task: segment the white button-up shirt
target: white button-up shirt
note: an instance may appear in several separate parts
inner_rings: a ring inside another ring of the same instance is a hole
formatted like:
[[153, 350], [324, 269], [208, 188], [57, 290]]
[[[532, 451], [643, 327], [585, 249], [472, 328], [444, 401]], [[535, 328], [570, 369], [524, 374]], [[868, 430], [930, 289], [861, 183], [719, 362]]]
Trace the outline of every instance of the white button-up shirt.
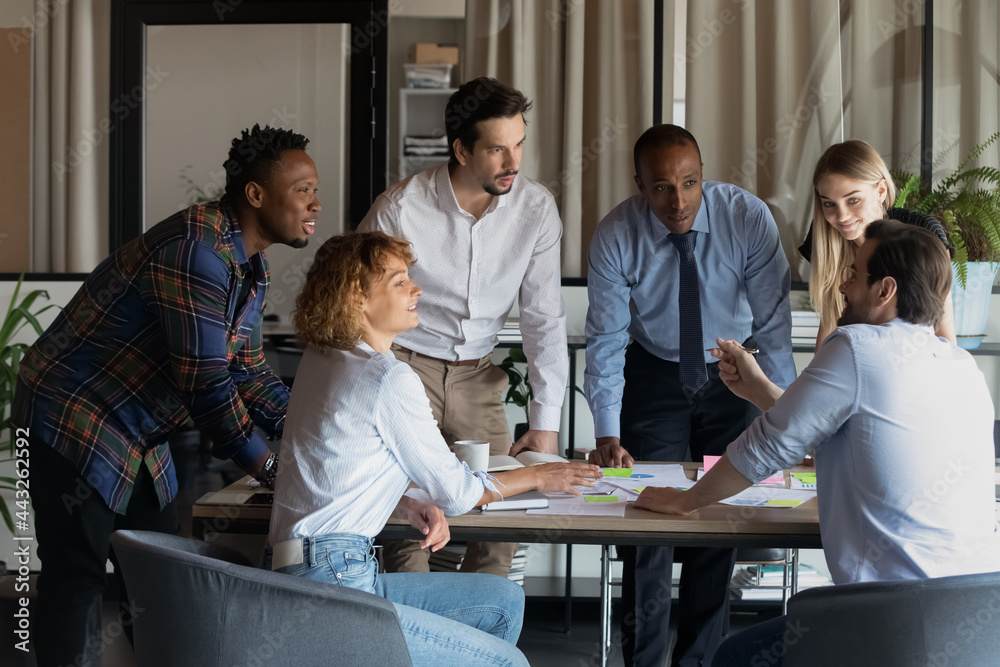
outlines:
[[487, 473], [473, 473], [450, 452], [438, 429], [420, 379], [413, 370], [390, 354], [381, 354], [362, 342], [350, 350], [306, 351], [295, 378], [287, 414], [270, 525], [270, 545], [288, 539], [340, 533], [375, 537], [382, 529], [411, 480], [430, 494], [433, 503], [450, 516], [465, 513], [475, 505], [486, 488], [497, 490]]
[[534, 398], [529, 409], [532, 429], [558, 431], [568, 374], [568, 362], [564, 307], [561, 296], [560, 242], [562, 227], [554, 199], [545, 187], [519, 174], [509, 193], [496, 197], [480, 220], [460, 207], [454, 194], [447, 165], [426, 170], [391, 187], [377, 198], [358, 231], [381, 231], [394, 236], [402, 236], [413, 244], [416, 261], [409, 274], [424, 292], [419, 305], [420, 325], [397, 336], [396, 343], [420, 353], [444, 360], [480, 359], [496, 346], [498, 334], [517, 298], [520, 312], [520, 325]]

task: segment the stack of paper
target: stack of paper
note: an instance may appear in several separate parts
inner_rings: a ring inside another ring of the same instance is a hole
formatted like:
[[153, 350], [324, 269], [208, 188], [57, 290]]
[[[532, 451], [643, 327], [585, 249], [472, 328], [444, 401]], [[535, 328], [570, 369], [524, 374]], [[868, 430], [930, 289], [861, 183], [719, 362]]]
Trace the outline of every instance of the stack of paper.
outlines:
[[816, 338], [819, 330], [819, 315], [812, 311], [793, 310], [791, 314], [792, 316], [792, 323], [791, 336], [793, 345], [815, 345]]
[[437, 551], [430, 554], [429, 559], [430, 572], [458, 572], [464, 558], [466, 549], [465, 545], [449, 544]]
[[[466, 554], [466, 546], [462, 544], [454, 544], [450, 543], [441, 549], [429, 555], [429, 567], [431, 572], [458, 572]], [[508, 576], [509, 579], [523, 586], [526, 568], [528, 544], [520, 544], [513, 558]]]
[[519, 327], [519, 320], [516, 318], [508, 318], [505, 322], [502, 329], [498, 334], [498, 342], [519, 342], [523, 339]]
[[[743, 567], [738, 567], [734, 572], [731, 582], [732, 597], [748, 600], [780, 600], [782, 596], [781, 588], [739, 588], [745, 586], [754, 586], [781, 587], [783, 579], [783, 566], [779, 564], [760, 564]], [[799, 563], [798, 568], [798, 589], [802, 590], [814, 587], [832, 585], [832, 581], [809, 565]]]
[[527, 558], [527, 551], [528, 545], [524, 544], [520, 544], [518, 549], [513, 558], [508, 576], [509, 579], [517, 583], [523, 587]]

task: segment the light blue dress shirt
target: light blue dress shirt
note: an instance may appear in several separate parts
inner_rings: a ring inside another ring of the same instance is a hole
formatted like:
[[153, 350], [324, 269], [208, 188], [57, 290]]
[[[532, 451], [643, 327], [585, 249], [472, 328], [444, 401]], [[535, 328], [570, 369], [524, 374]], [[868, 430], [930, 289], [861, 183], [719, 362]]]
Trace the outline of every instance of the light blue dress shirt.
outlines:
[[[589, 307], [586, 321], [587, 359], [584, 390], [595, 420], [595, 437], [618, 436], [624, 377], [624, 352], [630, 337], [652, 354], [669, 361], [679, 360], [678, 296], [679, 284], [679, 255], [664, 224], [657, 219], [641, 195], [635, 195], [615, 208], [600, 222], [590, 246], [588, 280]], [[759, 349], [758, 362], [771, 380], [785, 388], [796, 378], [791, 350], [790, 273], [773, 217], [762, 200], [731, 184], [704, 181], [702, 202], [692, 227], [697, 234], [695, 254], [699, 270], [699, 286], [704, 348], [716, 347], [717, 336], [742, 342], [753, 334]], [[705, 351], [706, 364], [717, 361]]]
[[932, 328], [895, 320], [883, 325], [853, 325], [841, 327], [828, 337], [810, 364], [777, 402], [728, 447], [728, 458], [743, 475], [756, 482], [801, 461], [805, 454], [815, 452], [819, 517], [826, 559], [835, 584], [927, 578], [1000, 570], [1000, 543], [996, 528], [994, 491], [993, 402], [984, 378], [970, 354], [943, 339], [935, 337]]

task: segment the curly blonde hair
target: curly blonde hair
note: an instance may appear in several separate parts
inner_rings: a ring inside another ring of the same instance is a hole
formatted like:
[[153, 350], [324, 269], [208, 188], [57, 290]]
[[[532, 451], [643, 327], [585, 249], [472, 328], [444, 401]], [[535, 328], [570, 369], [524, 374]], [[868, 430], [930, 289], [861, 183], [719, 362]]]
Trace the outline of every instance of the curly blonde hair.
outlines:
[[885, 179], [887, 191], [882, 207], [885, 212], [895, 200], [895, 187], [887, 166], [877, 151], [864, 141], [850, 140], [829, 147], [818, 161], [813, 175], [814, 197], [813, 242], [811, 262], [812, 268], [809, 281], [810, 299], [822, 323], [836, 323], [844, 308], [844, 299], [839, 290], [843, 269], [854, 262], [857, 251], [855, 243], [844, 238], [825, 218], [819, 193], [816, 188], [820, 180], [829, 173], [874, 185]]
[[312, 348], [322, 350], [330, 348], [346, 350], [355, 346], [366, 333], [362, 315], [362, 307], [368, 297], [371, 285], [387, 270], [389, 257], [397, 257], [409, 266], [413, 266], [414, 260], [409, 242], [404, 239], [391, 237], [382, 232], [365, 232], [332, 237], [319, 248], [308, 272], [305, 285], [297, 298], [293, 320], [300, 342]]

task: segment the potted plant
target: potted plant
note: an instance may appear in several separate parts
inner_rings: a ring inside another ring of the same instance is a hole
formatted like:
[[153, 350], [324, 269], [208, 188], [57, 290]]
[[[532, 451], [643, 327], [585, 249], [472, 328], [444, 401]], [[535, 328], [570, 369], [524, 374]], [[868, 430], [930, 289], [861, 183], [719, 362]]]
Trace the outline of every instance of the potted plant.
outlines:
[[526, 421], [515, 424], [514, 438], [515, 442], [529, 430], [529, 406], [533, 396], [533, 391], [528, 378], [527, 367], [523, 372], [514, 364], [526, 364], [527, 360], [522, 348], [511, 348], [506, 358], [498, 365], [507, 373], [509, 380], [509, 387], [504, 399], [505, 404], [513, 404], [523, 409]]
[[[530, 403], [533, 399], [533, 390], [529, 381], [526, 365], [527, 360], [522, 348], [512, 348], [498, 366], [507, 373], [509, 380], [509, 387], [504, 399], [505, 404], [513, 404], [521, 408], [525, 415], [525, 421], [515, 424], [514, 438], [515, 442], [529, 430], [530, 417], [529, 410]], [[580, 387], [574, 385], [572, 389], [582, 395], [585, 394]], [[514, 364], [525, 364], [524, 372]]]
[[[32, 308], [39, 298], [49, 299], [48, 293], [43, 290], [33, 290], [18, 301], [24, 275], [21, 274], [8, 307], [0, 324], [0, 466], [14, 461], [14, 445], [15, 441], [13, 427], [8, 424], [10, 406], [12, 404], [17, 375], [20, 362], [29, 345], [25, 343], [15, 343], [13, 338], [28, 324], [40, 336], [44, 331], [38, 320], [38, 316], [56, 306], [49, 305], [33, 312]], [[12, 513], [5, 500], [0, 499], [0, 513], [9, 530], [14, 531]], [[16, 489], [17, 476], [0, 474], [0, 491], [11, 491]]]
[[1000, 262], [1000, 170], [993, 167], [968, 167], [989, 147], [1000, 139], [999, 131], [972, 149], [955, 170], [946, 175], [928, 192], [920, 192], [920, 177], [904, 172], [893, 172], [899, 194], [894, 205], [932, 215], [942, 222], [954, 247], [952, 296], [956, 331], [959, 345], [967, 349], [977, 349], [984, 336], [992, 287]]

